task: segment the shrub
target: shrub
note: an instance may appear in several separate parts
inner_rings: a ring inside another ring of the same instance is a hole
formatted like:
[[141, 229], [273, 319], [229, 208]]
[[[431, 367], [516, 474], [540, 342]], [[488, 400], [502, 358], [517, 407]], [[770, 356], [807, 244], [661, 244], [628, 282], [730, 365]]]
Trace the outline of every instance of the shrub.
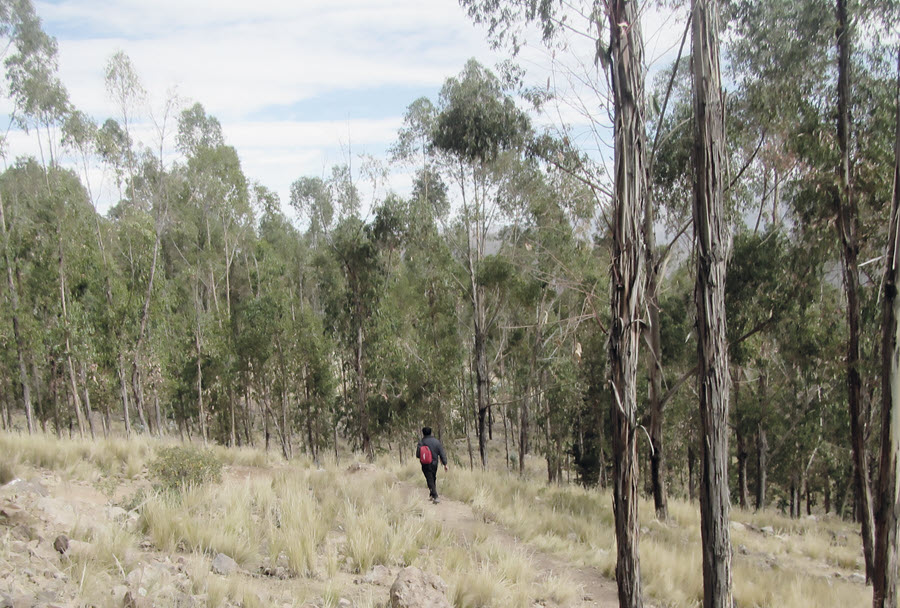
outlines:
[[180, 489], [185, 486], [196, 486], [211, 482], [218, 482], [221, 478], [222, 462], [211, 451], [179, 446], [162, 448], [158, 451], [156, 459], [150, 463], [150, 473], [157, 481], [159, 486], [164, 489], [173, 490]]

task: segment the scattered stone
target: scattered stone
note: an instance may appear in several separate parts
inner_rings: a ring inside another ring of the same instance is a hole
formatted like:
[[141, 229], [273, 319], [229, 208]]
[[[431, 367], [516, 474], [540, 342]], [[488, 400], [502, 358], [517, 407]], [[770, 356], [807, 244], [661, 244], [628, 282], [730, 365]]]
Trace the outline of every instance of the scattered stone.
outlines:
[[139, 586], [143, 580], [144, 576], [143, 568], [136, 567], [127, 574], [126, 579], [127, 584], [132, 588], [135, 588]]
[[28, 546], [25, 542], [21, 541], [12, 541], [9, 545], [11, 552], [19, 554], [31, 554]]
[[111, 506], [107, 508], [107, 515], [109, 519], [116, 520], [123, 519], [128, 516], [128, 512], [124, 509], [120, 507], [116, 506]]
[[56, 551], [61, 554], [65, 554], [69, 548], [69, 539], [64, 535], [59, 535], [54, 541], [53, 546]]
[[79, 541], [71, 539], [68, 542], [68, 554], [73, 555], [85, 555], [89, 553], [91, 549], [91, 544], [87, 542]]
[[860, 584], [865, 585], [866, 581], [865, 576], [858, 573], [854, 573], [848, 576], [848, 580], [851, 582]]
[[43, 497], [48, 496], [49, 492], [40, 482], [35, 480], [27, 481], [18, 478], [11, 481], [4, 487], [18, 494], [36, 494]]
[[5, 593], [0, 593], [0, 608], [14, 608], [13, 598]]
[[355, 580], [355, 584], [375, 584], [384, 583], [390, 576], [390, 570], [386, 567], [382, 565], [375, 565], [372, 570], [362, 577]]
[[451, 608], [450, 604], [446, 597], [447, 586], [440, 577], [427, 573], [416, 567], [406, 567], [399, 573], [390, 590], [390, 608]]
[[123, 608], [138, 608], [139, 605], [137, 600], [134, 596], [131, 591], [127, 591], [123, 598]]
[[730, 524], [732, 530], [737, 531], [742, 531], [746, 529], [748, 527], [743, 524], [743, 523], [735, 521], [732, 521]]
[[40, 538], [37, 532], [30, 526], [21, 523], [12, 528], [11, 533], [12, 538], [27, 542]]
[[742, 544], [738, 546], [738, 553], [743, 555], [747, 555], [749, 552], [748, 548], [744, 545], [742, 545]]
[[353, 608], [353, 603], [349, 600], [345, 598], [340, 598], [338, 602], [338, 608]]
[[774, 528], [771, 526], [765, 526], [760, 529], [761, 532], [766, 535], [774, 535], [775, 533]]
[[650, 530], [648, 527], [641, 527], [640, 530], [640, 534], [643, 535], [649, 534]]
[[238, 569], [238, 564], [230, 557], [222, 553], [218, 553], [214, 559], [211, 566], [213, 571], [214, 572], [221, 575], [226, 576]]

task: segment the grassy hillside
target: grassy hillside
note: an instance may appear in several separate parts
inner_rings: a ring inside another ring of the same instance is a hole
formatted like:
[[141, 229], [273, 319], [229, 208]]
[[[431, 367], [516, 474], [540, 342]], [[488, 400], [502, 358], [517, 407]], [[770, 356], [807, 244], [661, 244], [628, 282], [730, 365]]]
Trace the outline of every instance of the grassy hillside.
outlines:
[[[382, 459], [372, 465], [333, 461], [318, 469], [302, 459], [286, 463], [272, 453], [215, 447], [205, 452], [147, 438], [90, 442], [0, 434], [0, 563], [0, 593], [33, 604], [121, 606], [126, 592], [139, 604], [199, 606], [354, 606], [362, 608], [386, 604], [390, 584], [403, 565], [414, 565], [444, 578], [449, 598], [456, 607], [615, 606], [615, 549], [610, 494], [571, 486], [549, 487], [541, 481], [455, 468], [437, 479], [445, 502], [431, 506], [417, 462]], [[833, 519], [790, 520], [772, 512], [752, 513], [734, 510], [732, 536], [735, 547], [735, 594], [739, 606], [867, 606], [872, 593], [861, 581], [861, 548], [855, 528]], [[651, 503], [642, 504], [641, 566], [646, 594], [656, 606], [697, 607], [702, 589], [697, 505], [672, 500], [670, 521], [664, 524], [653, 519]], [[220, 553], [237, 562], [233, 572], [218, 575], [211, 564]], [[51, 545], [60, 533], [72, 540], [63, 557]], [[179, 485], [179, 473], [193, 476], [193, 485]]]

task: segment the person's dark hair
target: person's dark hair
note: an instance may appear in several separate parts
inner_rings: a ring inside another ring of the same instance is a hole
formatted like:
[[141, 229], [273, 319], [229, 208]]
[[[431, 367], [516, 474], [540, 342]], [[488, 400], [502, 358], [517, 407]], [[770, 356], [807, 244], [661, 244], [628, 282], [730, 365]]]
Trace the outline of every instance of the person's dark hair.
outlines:
[[429, 427], [424, 427], [423, 426], [422, 431], [423, 436], [430, 436], [432, 433], [432, 429]]

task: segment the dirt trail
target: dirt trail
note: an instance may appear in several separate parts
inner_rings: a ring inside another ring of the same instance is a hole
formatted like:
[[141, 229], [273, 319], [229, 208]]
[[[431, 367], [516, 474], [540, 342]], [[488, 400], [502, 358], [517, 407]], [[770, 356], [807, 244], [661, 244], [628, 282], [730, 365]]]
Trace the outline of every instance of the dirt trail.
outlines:
[[524, 551], [529, 557], [540, 578], [544, 579], [552, 575], [564, 575], [581, 588], [582, 605], [603, 608], [618, 608], [618, 600], [616, 583], [606, 577], [595, 568], [575, 566], [555, 556], [546, 553], [530, 544], [519, 539], [506, 528], [496, 522], [485, 522], [476, 516], [471, 507], [465, 503], [442, 497], [439, 504], [430, 504], [424, 482], [420, 485], [404, 482], [399, 483], [400, 489], [407, 495], [421, 502], [426, 517], [435, 519], [467, 541], [475, 540], [476, 534], [483, 534], [486, 525], [491, 531], [491, 538], [506, 548]]

